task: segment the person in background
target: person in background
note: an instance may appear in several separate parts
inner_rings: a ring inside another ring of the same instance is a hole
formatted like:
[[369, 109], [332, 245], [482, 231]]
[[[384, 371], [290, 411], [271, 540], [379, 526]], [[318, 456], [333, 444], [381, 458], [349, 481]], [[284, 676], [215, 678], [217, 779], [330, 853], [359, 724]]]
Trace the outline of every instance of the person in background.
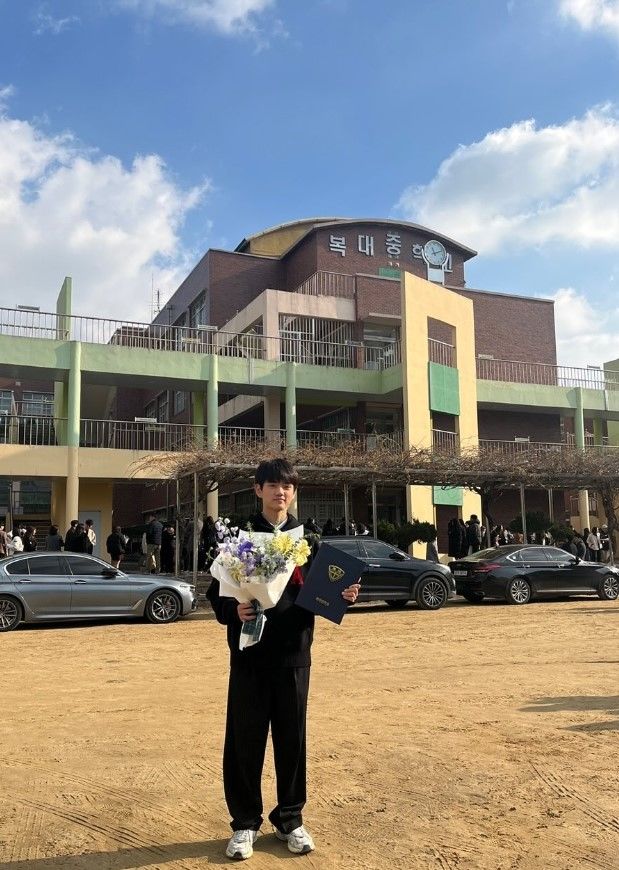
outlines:
[[467, 557], [469, 548], [467, 535], [468, 531], [467, 525], [463, 519], [459, 518], [459, 523], [461, 527], [462, 541], [461, 547], [461, 551], [459, 555], [460, 558]]
[[215, 522], [212, 516], [208, 515], [206, 518], [202, 531], [202, 536], [206, 557], [205, 565], [207, 570], [215, 557], [216, 553], [217, 537], [217, 530]]
[[588, 535], [586, 541], [590, 554], [590, 561], [599, 563], [601, 555], [601, 544], [600, 535], [597, 526], [593, 526]]
[[462, 556], [462, 552], [465, 541], [464, 529], [462, 527], [461, 522], [456, 516], [449, 520], [447, 533], [448, 537], [448, 555], [452, 557], [459, 558]]
[[362, 522], [357, 522], [357, 535], [362, 536], [369, 536], [370, 532], [369, 528]]
[[45, 550], [54, 552], [63, 550], [64, 542], [62, 537], [59, 533], [59, 527], [56, 525], [51, 525], [45, 540]]
[[304, 531], [313, 533], [320, 536], [321, 530], [317, 523], [315, 518], [309, 517], [304, 524]]
[[157, 520], [154, 514], [148, 515], [148, 522], [146, 532], [147, 554], [147, 570], [154, 574], [161, 572], [161, 562], [160, 558], [163, 527], [162, 523]]
[[4, 523], [0, 523], [0, 558], [6, 557], [9, 553], [8, 547], [9, 543], [8, 540], [8, 536], [6, 532]]
[[28, 526], [25, 535], [23, 539], [23, 546], [24, 552], [32, 552], [36, 551], [37, 547], [36, 538], [36, 529], [32, 526]]
[[426, 542], [426, 560], [438, 563], [439, 561], [439, 557], [437, 540], [436, 536], [433, 541]]
[[576, 555], [582, 560], [586, 560], [587, 556], [587, 548], [585, 543], [581, 535], [578, 532], [574, 532], [573, 542], [576, 548]]
[[610, 540], [608, 530], [608, 526], [605, 524], [600, 527], [599, 533], [601, 545], [601, 549], [600, 553], [602, 561], [606, 563], [610, 561]]
[[113, 568], [119, 568], [120, 562], [125, 552], [125, 539], [120, 526], [116, 526], [106, 540], [106, 550], [110, 557], [110, 562]]
[[328, 518], [322, 530], [322, 537], [328, 537], [333, 536], [337, 533], [333, 523], [332, 519]]
[[160, 558], [161, 564], [161, 573], [174, 573], [175, 549], [175, 544], [176, 538], [174, 526], [169, 523], [165, 524], [162, 531], [162, 538]]
[[22, 530], [18, 527], [13, 529], [12, 535], [11, 546], [13, 552], [21, 552], [24, 550], [24, 546], [22, 534]]
[[[89, 551], [90, 542], [85, 527], [83, 523], [78, 522], [72, 540], [72, 552], [85, 554], [90, 552]], [[65, 545], [65, 551], [66, 549], [66, 543]]]
[[469, 521], [466, 523], [468, 552], [470, 554], [477, 552], [481, 549], [482, 543], [482, 531], [480, 522], [476, 514], [472, 514]]
[[96, 534], [93, 527], [93, 520], [88, 518], [85, 522], [85, 530], [89, 541], [88, 548], [87, 552], [92, 555], [94, 551], [94, 547], [96, 544]]
[[67, 531], [65, 535], [65, 552], [73, 552], [73, 546], [74, 538], [79, 521], [77, 520], [72, 520], [70, 523], [70, 527]]

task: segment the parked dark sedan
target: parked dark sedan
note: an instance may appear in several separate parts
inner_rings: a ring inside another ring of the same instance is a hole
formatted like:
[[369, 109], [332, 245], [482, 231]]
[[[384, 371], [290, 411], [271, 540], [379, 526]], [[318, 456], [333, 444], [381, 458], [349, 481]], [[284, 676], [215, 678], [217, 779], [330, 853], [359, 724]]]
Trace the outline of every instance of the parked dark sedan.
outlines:
[[17, 554], [0, 560], [0, 632], [13, 630], [22, 622], [44, 622], [56, 620], [92, 619], [126, 617], [145, 617], [151, 622], [161, 624], [169, 623], [192, 612], [196, 606], [195, 587], [179, 578], [136, 574], [128, 575], [91, 555], [56, 552], [30, 552]]
[[442, 607], [455, 592], [455, 585], [449, 569], [444, 565], [410, 556], [397, 548], [377, 539], [365, 536], [340, 537], [325, 537], [325, 542], [355, 556], [365, 562], [366, 568], [361, 577], [361, 588], [358, 601], [383, 600], [393, 608], [405, 607], [409, 600], [415, 600], [420, 608], [428, 610], [436, 610]]
[[619, 597], [619, 570], [613, 566], [600, 563], [586, 562], [557, 547], [547, 546], [510, 545], [480, 551], [467, 557], [450, 563], [449, 567], [454, 575], [457, 593], [473, 603], [479, 603], [485, 598], [502, 598], [513, 604], [525, 604], [537, 596], [580, 594], [596, 594], [602, 599], [612, 601]]

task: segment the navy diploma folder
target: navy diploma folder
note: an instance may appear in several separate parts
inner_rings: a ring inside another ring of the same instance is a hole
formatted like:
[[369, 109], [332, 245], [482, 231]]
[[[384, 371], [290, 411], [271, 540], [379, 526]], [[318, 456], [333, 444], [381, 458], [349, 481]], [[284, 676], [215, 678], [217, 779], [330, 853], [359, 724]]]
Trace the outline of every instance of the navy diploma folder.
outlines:
[[349, 604], [340, 594], [345, 588], [358, 581], [366, 566], [362, 560], [327, 543], [322, 542], [296, 599], [296, 604], [335, 623], [340, 624]]

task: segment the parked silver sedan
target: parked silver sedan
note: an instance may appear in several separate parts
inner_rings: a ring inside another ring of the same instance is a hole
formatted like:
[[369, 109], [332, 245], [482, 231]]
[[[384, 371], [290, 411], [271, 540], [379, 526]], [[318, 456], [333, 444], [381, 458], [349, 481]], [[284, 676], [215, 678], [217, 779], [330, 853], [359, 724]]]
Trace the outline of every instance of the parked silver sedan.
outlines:
[[124, 617], [146, 617], [150, 622], [160, 624], [170, 623], [196, 609], [195, 587], [179, 578], [153, 575], [126, 574], [94, 556], [59, 552], [52, 553], [34, 552], [17, 554], [0, 560], [0, 632], [13, 630], [22, 622], [30, 623], [56, 620], [101, 619]]

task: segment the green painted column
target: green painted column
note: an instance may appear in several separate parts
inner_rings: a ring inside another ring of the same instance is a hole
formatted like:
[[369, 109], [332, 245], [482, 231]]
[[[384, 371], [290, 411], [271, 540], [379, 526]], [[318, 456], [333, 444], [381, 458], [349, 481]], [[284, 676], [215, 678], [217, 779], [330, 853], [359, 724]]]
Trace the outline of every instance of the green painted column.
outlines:
[[[575, 429], [575, 444], [578, 449], [584, 450], [585, 444], [584, 411], [583, 393], [582, 388], [576, 388]], [[589, 494], [587, 490], [579, 490], [578, 494], [579, 510], [579, 516], [581, 531], [585, 528], [590, 528], [589, 498]]]
[[[210, 368], [209, 377], [207, 385], [206, 402], [207, 418], [206, 422], [207, 428], [207, 443], [209, 448], [216, 448], [218, 444], [218, 425], [219, 421], [218, 410], [218, 355], [211, 355], [210, 360]], [[206, 513], [214, 519], [218, 517], [219, 513], [218, 500], [218, 489], [207, 493], [206, 504]]]
[[65, 511], [65, 528], [67, 528], [71, 520], [78, 517], [79, 509], [79, 454], [80, 432], [81, 402], [81, 344], [78, 340], [70, 343], [70, 363], [68, 383], [67, 416], [66, 439], [68, 455], [68, 466], [66, 488]]
[[218, 357], [212, 354], [210, 362], [210, 374], [207, 386], [207, 442], [209, 447], [216, 447], [218, 443]]
[[205, 397], [204, 392], [191, 392], [191, 422], [193, 426], [200, 427], [206, 426]]
[[603, 425], [603, 419], [595, 417], [593, 421], [594, 444], [597, 448], [603, 446], [603, 434], [604, 430]]
[[81, 393], [81, 343], [78, 341], [73, 341], [70, 347], [70, 364], [68, 386], [67, 419], [67, 443], [69, 447], [79, 447], [80, 435]]
[[578, 449], [584, 449], [585, 445], [584, 412], [583, 407], [584, 409], [582, 388], [576, 388], [575, 427], [575, 444]]
[[286, 416], [286, 447], [294, 449], [297, 445], [296, 408], [296, 363], [288, 362], [286, 372], [286, 389], [285, 394]]

